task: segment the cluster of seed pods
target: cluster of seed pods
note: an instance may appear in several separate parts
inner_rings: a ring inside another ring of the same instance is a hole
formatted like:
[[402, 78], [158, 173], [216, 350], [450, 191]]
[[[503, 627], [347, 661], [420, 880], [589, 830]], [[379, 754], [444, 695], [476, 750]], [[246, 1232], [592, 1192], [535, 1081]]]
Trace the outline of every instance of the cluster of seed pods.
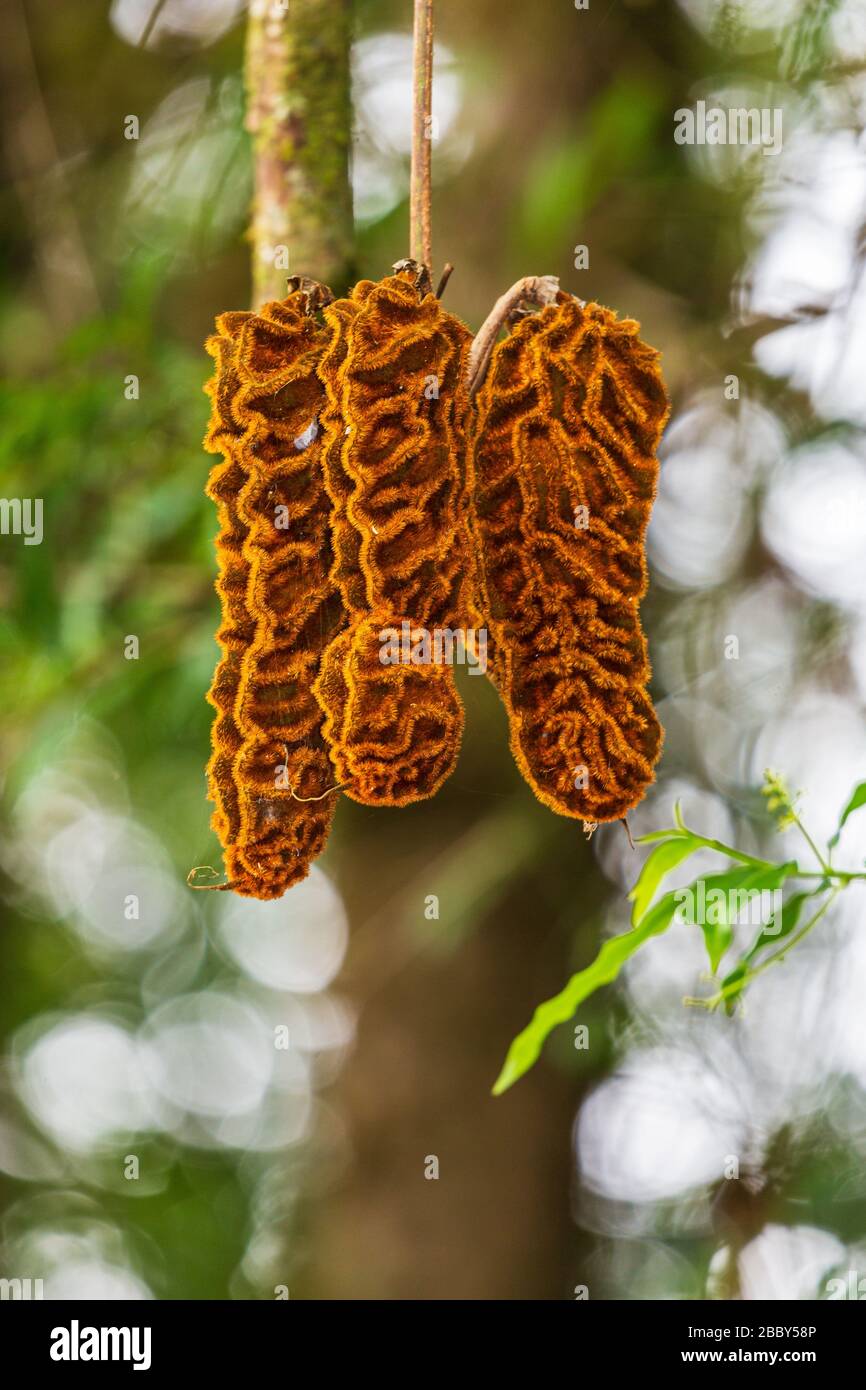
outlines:
[[362, 281], [342, 300], [310, 281], [291, 281], [287, 298], [253, 313], [223, 313], [207, 346], [215, 360], [206, 448], [220, 455], [206, 489], [217, 505], [221, 656], [208, 697], [216, 710], [208, 775], [214, 826], [223, 848], [227, 888], [258, 898], [278, 897], [303, 876], [325, 842], [339, 793], [370, 806], [400, 806], [434, 795], [456, 765], [465, 719], [450, 663], [385, 661], [382, 646], [393, 632], [487, 632], [491, 651], [489, 673], [507, 709], [512, 753], [525, 780], [541, 801], [558, 813], [594, 823], [621, 818], [644, 796], [660, 752], [662, 733], [647, 691], [650, 670], [637, 608], [646, 588], [645, 533], [657, 481], [656, 451], [668, 410], [657, 353], [638, 339], [638, 325], [562, 293], [536, 313], [525, 313], [492, 352], [484, 381], [470, 390], [472, 333], [432, 295], [425, 269], [407, 260], [380, 282]]

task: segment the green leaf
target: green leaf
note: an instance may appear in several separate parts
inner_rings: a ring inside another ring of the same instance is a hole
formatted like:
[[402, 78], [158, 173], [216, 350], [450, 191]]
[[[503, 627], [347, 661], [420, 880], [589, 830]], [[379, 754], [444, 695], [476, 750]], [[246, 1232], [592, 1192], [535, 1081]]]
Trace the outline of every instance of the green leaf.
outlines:
[[840, 819], [837, 830], [828, 843], [831, 849], [835, 847], [839, 840], [843, 829], [850, 815], [857, 810], [866, 805], [866, 781], [858, 784], [852, 793]]
[[718, 840], [700, 835], [690, 830], [684, 824], [679, 801], [675, 806], [675, 814], [676, 826], [647, 834], [637, 838], [636, 843], [647, 844], [675, 840], [690, 840], [695, 846], [711, 849], [741, 864], [764, 868], [775, 867], [771, 861], [746, 854]]
[[628, 895], [633, 904], [631, 920], [634, 927], [638, 925], [648, 909], [663, 878], [681, 862], [700, 847], [695, 837], [690, 835], [668, 840], [658, 845], [647, 858], [634, 885]]
[[[649, 844], [671, 839], [679, 839], [684, 838], [683, 831], [674, 827], [659, 830], [635, 837], [635, 844]], [[686, 835], [692, 835], [687, 830]]]
[[[714, 875], [703, 876], [678, 895], [687, 890], [691, 895], [692, 913], [685, 919], [702, 928], [712, 974], [716, 974], [720, 962], [733, 940], [735, 920], [741, 908], [734, 895], [741, 893], [771, 892], [779, 890], [786, 879], [799, 868], [794, 860], [781, 865], [737, 867]], [[767, 931], [772, 923], [773, 918], [761, 931]]]
[[770, 921], [761, 928], [751, 946], [738, 960], [735, 966], [722, 981], [721, 989], [725, 997], [725, 1009], [728, 1014], [733, 1013], [738, 998], [747, 980], [750, 965], [764, 946], [776, 944], [792, 934], [798, 926], [805, 904], [827, 888], [828, 883], [825, 879], [818, 887], [792, 894], [783, 905], [781, 914], [774, 914]]
[[493, 1088], [493, 1095], [501, 1095], [534, 1065], [548, 1036], [555, 1027], [570, 1020], [580, 1005], [598, 989], [616, 979], [623, 965], [651, 937], [662, 933], [670, 926], [677, 909], [677, 892], [669, 891], [647, 912], [638, 926], [605, 942], [591, 965], [573, 975], [561, 992], [538, 1006], [529, 1024], [512, 1042], [500, 1074]]
[[[633, 903], [632, 925], [638, 925], [662, 879], [675, 867], [697, 849], [704, 848], [710, 849], [746, 866], [746, 873], [772, 874], [779, 868], [774, 863], [747, 855], [720, 841], [699, 835], [688, 829], [683, 820], [680, 803], [675, 804], [676, 827], [655, 832], [639, 837], [637, 843], [657, 845], [644, 863], [637, 880], [628, 896]], [[742, 869], [729, 872], [744, 873]], [[798, 867], [794, 864], [790, 872]]]

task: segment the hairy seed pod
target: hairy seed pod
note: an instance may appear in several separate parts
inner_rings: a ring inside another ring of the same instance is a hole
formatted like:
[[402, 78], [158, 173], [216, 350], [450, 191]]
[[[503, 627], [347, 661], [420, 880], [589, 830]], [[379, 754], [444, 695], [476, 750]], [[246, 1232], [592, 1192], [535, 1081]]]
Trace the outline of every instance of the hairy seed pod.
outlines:
[[324, 657], [317, 687], [322, 704], [328, 711], [327, 727], [336, 776], [356, 800], [369, 805], [400, 806], [434, 794], [450, 774], [463, 728], [463, 708], [454, 688], [450, 668], [438, 664], [382, 664], [383, 635], [391, 626], [387, 612], [380, 610], [360, 618], [331, 642]]
[[391, 628], [457, 629], [472, 621], [474, 586], [463, 426], [467, 405], [465, 378], [470, 332], [419, 286], [419, 269], [409, 262], [378, 284], [362, 280], [348, 300], [337, 301], [323, 311], [332, 338], [319, 366], [328, 401], [324, 416], [323, 468], [332, 505], [333, 579], [341, 594], [350, 625], [326, 654], [315, 690], [326, 717], [324, 728], [338, 779], [349, 796], [365, 804], [398, 805], [432, 796], [456, 764], [464, 717], [450, 667], [385, 665], [380, 650]]
[[645, 534], [657, 483], [656, 451], [669, 410], [657, 353], [638, 338], [638, 324], [561, 293], [554, 304], [521, 319], [508, 338], [497, 345], [475, 404], [471, 441], [476, 481], [475, 513], [482, 558], [482, 601], [491, 631], [493, 651], [490, 671], [508, 711], [512, 751], [523, 775], [540, 800], [559, 813], [592, 822], [620, 819], [644, 795], [660, 752], [662, 733], [646, 689], [651, 672], [637, 608], [646, 588]]
[[225, 458], [213, 468], [208, 488], [220, 511], [218, 590], [224, 609], [218, 639], [223, 649], [209, 697], [217, 711], [208, 774], [211, 799], [217, 804], [212, 823], [223, 845], [228, 886], [259, 899], [277, 897], [307, 874], [309, 864], [324, 846], [334, 808], [330, 762], [321, 731], [322, 715], [311, 689], [323, 650], [344, 622], [342, 604], [330, 578], [329, 500], [322, 484], [318, 419], [325, 401], [317, 370], [325, 338], [313, 314], [322, 296], [310, 283], [254, 314], [222, 315], [208, 347], [216, 361], [216, 376], [208, 387], [214, 409], [204, 445]]
[[241, 330], [251, 315], [243, 311], [220, 314], [216, 322], [217, 332], [208, 338], [205, 347], [215, 361], [215, 373], [204, 389], [211, 399], [211, 414], [203, 445], [208, 452], [224, 455], [222, 461], [212, 468], [205, 491], [218, 507], [219, 531], [216, 543], [218, 570], [216, 585], [223, 617], [216, 636], [222, 652], [208, 697], [217, 711], [212, 733], [212, 755], [208, 769], [209, 795], [216, 805], [212, 823], [223, 845], [235, 840], [240, 822], [237, 792], [231, 770], [241, 742], [234, 714], [242, 657], [255, 635], [255, 622], [246, 603], [248, 563], [242, 551], [248, 528], [238, 515], [237, 500], [247, 476], [241, 461], [244, 426], [238, 417], [241, 383], [237, 368], [237, 344]]

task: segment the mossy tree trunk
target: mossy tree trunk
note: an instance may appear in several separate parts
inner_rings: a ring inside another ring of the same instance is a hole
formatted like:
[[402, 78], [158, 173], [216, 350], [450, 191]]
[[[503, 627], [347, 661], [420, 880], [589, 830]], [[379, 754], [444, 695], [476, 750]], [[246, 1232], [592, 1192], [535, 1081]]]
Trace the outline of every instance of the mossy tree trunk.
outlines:
[[250, 0], [246, 56], [247, 126], [253, 141], [254, 169], [254, 199], [251, 229], [254, 305], [283, 296], [288, 275], [308, 274], [340, 291], [348, 281], [353, 253], [352, 197], [349, 176], [351, 129], [350, 56], [351, 29], [351, 0]]

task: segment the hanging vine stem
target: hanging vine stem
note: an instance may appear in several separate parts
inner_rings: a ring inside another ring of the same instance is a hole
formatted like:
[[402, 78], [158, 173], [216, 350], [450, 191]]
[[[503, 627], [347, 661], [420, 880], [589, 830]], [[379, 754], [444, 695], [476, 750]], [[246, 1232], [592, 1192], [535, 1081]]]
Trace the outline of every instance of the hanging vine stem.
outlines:
[[470, 397], [474, 395], [483, 383], [489, 361], [499, 333], [511, 315], [523, 304], [543, 307], [554, 302], [559, 291], [559, 281], [556, 276], [527, 276], [518, 281], [497, 300], [484, 323], [476, 335], [470, 352], [467, 373], [467, 384]]
[[431, 121], [432, 103], [433, 48], [433, 0], [414, 0], [413, 63], [413, 121], [410, 190], [410, 252], [412, 259], [429, 268], [432, 264], [431, 163], [432, 139]]

